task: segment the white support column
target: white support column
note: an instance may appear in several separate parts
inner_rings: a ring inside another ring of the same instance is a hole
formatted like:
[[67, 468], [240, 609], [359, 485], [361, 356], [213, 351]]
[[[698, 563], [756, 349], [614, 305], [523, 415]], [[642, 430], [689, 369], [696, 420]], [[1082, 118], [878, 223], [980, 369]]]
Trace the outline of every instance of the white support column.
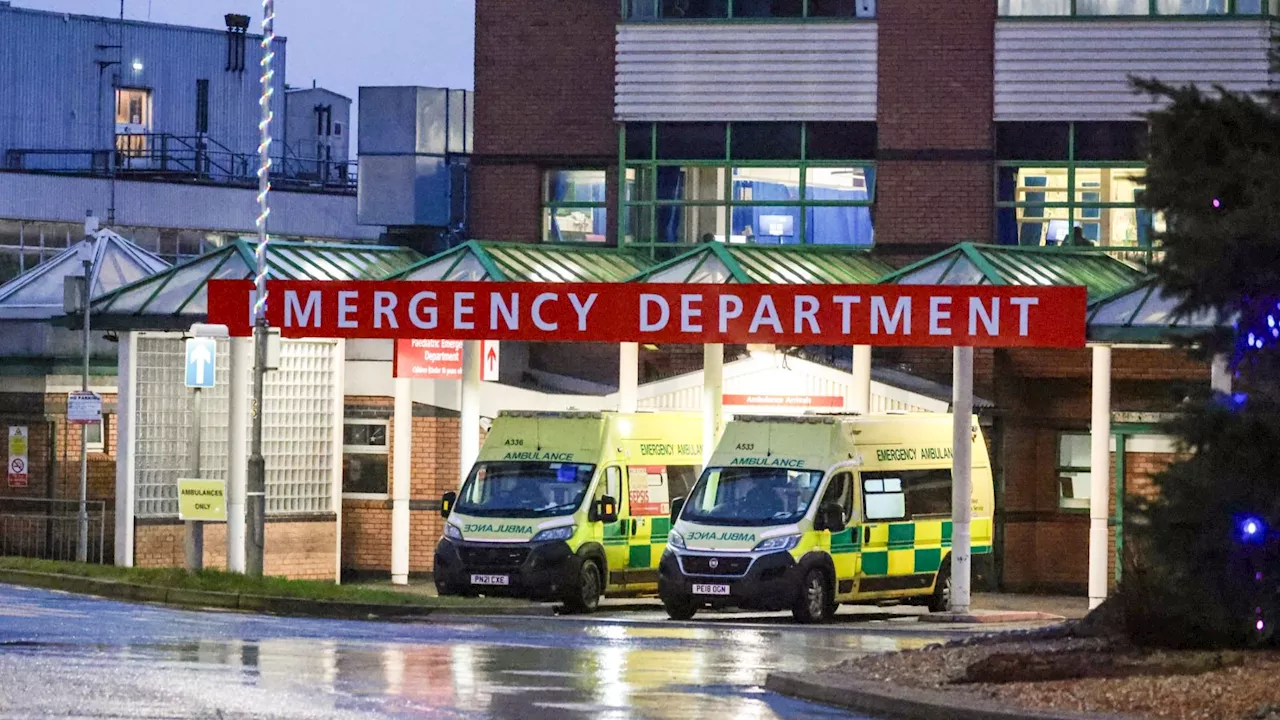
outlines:
[[638, 380], [639, 344], [632, 342], [620, 344], [619, 391], [619, 412], [626, 413], [636, 412], [638, 405]]
[[953, 461], [951, 579], [952, 587], [949, 611], [956, 613], [970, 612], [971, 590], [972, 451], [973, 381], [973, 347], [955, 347], [953, 353]]
[[137, 332], [120, 334], [118, 345], [118, 403], [116, 427], [117, 439], [116, 486], [115, 495], [115, 566], [132, 567], [134, 563], [135, 476], [137, 424], [136, 418], [137, 396]]
[[465, 479], [478, 457], [480, 446], [480, 410], [482, 347], [481, 341], [464, 341], [463, 372], [460, 408], [460, 481]]
[[1232, 393], [1232, 378], [1228, 362], [1226, 355], [1218, 354], [1213, 357], [1211, 367], [1211, 388], [1216, 392], [1228, 394]]
[[404, 585], [408, 583], [410, 544], [410, 516], [409, 507], [412, 459], [412, 430], [413, 423], [412, 382], [411, 378], [394, 378], [393, 458], [391, 544], [391, 572], [393, 584]]
[[1111, 392], [1112, 349], [1108, 346], [1094, 346], [1093, 351], [1090, 489], [1090, 519], [1088, 585], [1090, 608], [1095, 608], [1105, 600], [1108, 592], [1108, 555], [1110, 480]]
[[869, 414], [870, 410], [871, 366], [872, 347], [868, 345], [855, 345], [853, 349], [852, 362], [852, 406], [850, 410], [861, 415]]
[[246, 565], [245, 545], [246, 535], [246, 503], [248, 460], [248, 400], [253, 347], [251, 338], [238, 338], [230, 338], [229, 373], [227, 508], [227, 555], [229, 572], [244, 574]]
[[704, 379], [702, 408], [703, 412], [703, 433], [702, 444], [703, 466], [707, 465], [718, 440], [723, 421], [723, 384], [724, 350], [722, 344], [710, 343], [704, 346]]

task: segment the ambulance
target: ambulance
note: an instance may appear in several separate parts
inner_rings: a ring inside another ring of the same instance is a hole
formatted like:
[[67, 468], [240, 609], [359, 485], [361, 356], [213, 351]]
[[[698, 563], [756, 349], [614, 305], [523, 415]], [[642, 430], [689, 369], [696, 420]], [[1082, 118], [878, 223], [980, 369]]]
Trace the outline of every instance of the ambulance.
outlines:
[[[659, 567], [659, 595], [670, 618], [687, 620], [703, 607], [791, 611], [799, 622], [810, 623], [830, 619], [840, 603], [918, 602], [938, 611], [949, 605], [952, 498], [952, 415], [938, 413], [907, 413], [858, 416], [738, 417], [727, 425], [707, 467], [688, 497], [673, 502], [674, 527]], [[971, 548], [976, 559], [992, 552], [993, 483], [986, 446], [975, 419], [972, 428]]]
[[473, 467], [459, 491], [445, 493], [440, 504], [446, 527], [435, 551], [434, 579], [439, 595], [512, 597], [563, 602], [571, 611], [593, 611], [601, 596], [656, 595], [658, 568], [670, 527], [671, 498], [686, 496], [702, 469], [702, 420], [697, 413], [535, 412], [502, 412], [494, 421]]

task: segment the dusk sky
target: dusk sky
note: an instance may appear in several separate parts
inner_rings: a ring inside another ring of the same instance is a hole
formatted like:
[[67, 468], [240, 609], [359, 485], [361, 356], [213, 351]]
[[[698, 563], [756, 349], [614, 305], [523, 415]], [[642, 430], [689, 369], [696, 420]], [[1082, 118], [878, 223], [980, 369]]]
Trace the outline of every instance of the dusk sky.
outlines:
[[[286, 82], [296, 87], [309, 86], [314, 78], [320, 85], [357, 100], [360, 85], [417, 85], [473, 89], [474, 0], [275, 0], [276, 33], [288, 39]], [[261, 3], [255, 0], [125, 0], [125, 18], [224, 29], [223, 15], [234, 12], [252, 17], [251, 32], [260, 31]], [[121, 0], [13, 0], [13, 6], [118, 17]], [[357, 121], [353, 107], [352, 125]]]

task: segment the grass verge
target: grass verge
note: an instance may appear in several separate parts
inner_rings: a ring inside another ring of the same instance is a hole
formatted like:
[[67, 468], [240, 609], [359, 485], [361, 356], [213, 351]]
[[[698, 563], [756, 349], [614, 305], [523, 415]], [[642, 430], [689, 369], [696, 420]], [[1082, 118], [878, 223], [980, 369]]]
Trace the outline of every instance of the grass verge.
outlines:
[[432, 597], [421, 594], [343, 585], [319, 581], [291, 580], [278, 577], [251, 578], [242, 575], [213, 570], [191, 573], [179, 568], [135, 568], [11, 557], [0, 557], [0, 570], [9, 570], [66, 575], [147, 586], [305, 600], [383, 605], [401, 607], [412, 606], [437, 609], [490, 607], [508, 608], [520, 605], [518, 601], [483, 598]]

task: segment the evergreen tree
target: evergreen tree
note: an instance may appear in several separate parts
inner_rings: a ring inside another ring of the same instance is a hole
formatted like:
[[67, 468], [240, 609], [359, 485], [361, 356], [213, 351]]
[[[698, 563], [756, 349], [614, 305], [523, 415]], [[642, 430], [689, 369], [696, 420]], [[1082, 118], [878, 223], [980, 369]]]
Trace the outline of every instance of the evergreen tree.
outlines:
[[1240, 393], [1214, 397], [1208, 391], [1190, 400], [1182, 417], [1167, 427], [1192, 455], [1156, 477], [1159, 499], [1133, 510], [1142, 523], [1127, 535], [1139, 541], [1128, 565], [1121, 594], [1131, 634], [1140, 642], [1179, 646], [1240, 646], [1273, 638], [1280, 574], [1280, 406], [1280, 154], [1280, 93], [1243, 94], [1135, 80], [1135, 86], [1161, 100], [1163, 108], [1148, 114], [1151, 133], [1144, 205], [1165, 216], [1166, 229], [1161, 236], [1166, 257], [1154, 270], [1167, 291], [1178, 298], [1181, 314], [1212, 313], [1225, 321], [1219, 331], [1194, 340], [1202, 358], [1217, 353], [1228, 354]]

